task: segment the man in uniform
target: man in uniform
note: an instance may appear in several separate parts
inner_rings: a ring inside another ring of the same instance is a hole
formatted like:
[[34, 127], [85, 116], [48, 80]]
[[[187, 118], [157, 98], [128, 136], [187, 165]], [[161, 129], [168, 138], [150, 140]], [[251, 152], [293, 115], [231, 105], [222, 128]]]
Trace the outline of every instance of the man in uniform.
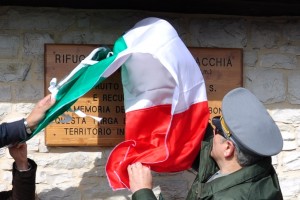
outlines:
[[[257, 200], [261, 199], [268, 200], [281, 200], [283, 199], [277, 175], [271, 161], [271, 156], [278, 154], [282, 150], [283, 144], [283, 140], [279, 129], [261, 102], [248, 90], [244, 88], [236, 88], [227, 93], [224, 97], [222, 103], [222, 116], [214, 117], [211, 122], [215, 127], [214, 132], [211, 126], [209, 126], [201, 145], [198, 173], [190, 190], [186, 199], [188, 200], [229, 199], [234, 199], [238, 200], [245, 199]], [[134, 163], [128, 166], [128, 170], [130, 183], [130, 188], [133, 193], [132, 200], [151, 200], [157, 199], [152, 191], [152, 182], [151, 169], [139, 163]], [[159, 198], [163, 199], [161, 195]]]

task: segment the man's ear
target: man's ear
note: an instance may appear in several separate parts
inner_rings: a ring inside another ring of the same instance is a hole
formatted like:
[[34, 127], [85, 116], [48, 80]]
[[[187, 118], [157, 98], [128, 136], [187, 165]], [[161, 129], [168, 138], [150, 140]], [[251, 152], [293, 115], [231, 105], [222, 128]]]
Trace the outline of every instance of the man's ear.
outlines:
[[224, 156], [227, 158], [232, 157], [234, 155], [235, 147], [232, 141], [228, 140], [226, 140], [226, 147], [225, 147], [226, 149], [224, 151]]

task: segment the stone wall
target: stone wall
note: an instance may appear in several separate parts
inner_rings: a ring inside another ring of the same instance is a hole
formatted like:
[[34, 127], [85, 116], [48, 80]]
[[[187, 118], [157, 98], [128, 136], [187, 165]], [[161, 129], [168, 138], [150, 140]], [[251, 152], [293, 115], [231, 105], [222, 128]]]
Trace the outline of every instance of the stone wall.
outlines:
[[[284, 139], [284, 148], [282, 152], [273, 158], [273, 163], [278, 173], [282, 190], [285, 200], [300, 200], [300, 155], [299, 151], [300, 139], [300, 87], [300, 17], [259, 17], [207, 15], [192, 15], [165, 13], [154, 13], [142, 11], [100, 10], [86, 10], [54, 8], [0, 7], [0, 91], [0, 122], [17, 120], [27, 115], [37, 101], [44, 96], [44, 43], [99, 44], [113, 44], [115, 40], [142, 18], [154, 16], [166, 19], [173, 25], [187, 46], [196, 47], [212, 47], [243, 48], [244, 54], [243, 76], [244, 86], [252, 91], [264, 104], [273, 117], [280, 128]], [[44, 135], [42, 131], [28, 142], [29, 157], [34, 159], [38, 163], [37, 180], [37, 195], [39, 199], [46, 200], [60, 199], [71, 200], [113, 199], [118, 200], [131, 199], [129, 190], [112, 191], [107, 181], [105, 171], [105, 162], [112, 148], [98, 147], [46, 147]], [[168, 174], [154, 174], [154, 189], [156, 193], [162, 190], [166, 199], [175, 200], [184, 200], [195, 174], [188, 170], [183, 172]], [[13, 161], [6, 148], [1, 148], [0, 153], [0, 175], [1, 179], [0, 190], [11, 189], [11, 165]]]

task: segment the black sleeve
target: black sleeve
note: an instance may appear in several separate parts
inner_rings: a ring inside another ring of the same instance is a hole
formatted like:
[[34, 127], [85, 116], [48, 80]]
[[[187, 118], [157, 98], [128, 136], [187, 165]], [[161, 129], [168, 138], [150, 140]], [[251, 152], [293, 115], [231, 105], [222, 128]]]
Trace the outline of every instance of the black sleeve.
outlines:
[[28, 159], [29, 164], [31, 165], [31, 169], [29, 171], [21, 172], [16, 169], [15, 163], [14, 162], [13, 169], [13, 177], [12, 186], [13, 184], [12, 193], [12, 199], [32, 200], [35, 200], [35, 193], [36, 185], [35, 187], [36, 173], [37, 167], [36, 163], [32, 160]]
[[24, 119], [22, 119], [17, 121], [8, 123], [2, 123], [0, 126], [0, 148], [10, 144], [14, 144], [14, 143], [23, 141], [28, 138], [28, 133], [27, 135], [26, 129], [24, 123]]
[[31, 168], [29, 171], [24, 172], [20, 172], [16, 169], [15, 162], [13, 165], [13, 171], [12, 190], [0, 192], [0, 200], [14, 200], [18, 199], [27, 200], [35, 200], [35, 188], [36, 190], [35, 183], [37, 166], [35, 162], [33, 160], [29, 159], [28, 160], [29, 164], [30, 162]]
[[13, 200], [12, 197], [12, 190], [8, 191], [4, 191], [0, 192], [0, 199], [3, 200]]

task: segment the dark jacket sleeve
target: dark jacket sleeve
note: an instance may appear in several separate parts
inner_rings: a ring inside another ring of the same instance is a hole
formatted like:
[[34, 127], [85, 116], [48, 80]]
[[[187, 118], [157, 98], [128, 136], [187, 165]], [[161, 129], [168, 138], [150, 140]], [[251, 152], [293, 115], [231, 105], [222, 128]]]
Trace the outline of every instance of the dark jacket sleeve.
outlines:
[[36, 176], [37, 165], [36, 164], [33, 160], [29, 159], [28, 160], [29, 164], [30, 162], [31, 168], [29, 171], [21, 172], [16, 169], [15, 162], [13, 165], [13, 177], [12, 186], [13, 184], [12, 193], [12, 199], [14, 200], [18, 199], [27, 200], [34, 200], [35, 198], [35, 192], [36, 188], [35, 184]]
[[0, 126], [0, 148], [10, 144], [15, 144], [13, 143], [24, 141], [28, 136], [24, 123], [24, 119], [22, 119], [17, 121], [8, 123], [2, 123]]
[[[213, 131], [214, 131], [212, 126], [210, 122], [209, 122], [206, 128], [206, 131], [204, 136], [203, 141], [209, 141], [212, 137], [213, 139]], [[200, 163], [200, 155], [201, 149], [198, 153], [198, 154], [193, 162], [192, 167], [194, 170], [198, 172]]]
[[141, 189], [137, 191], [134, 194], [133, 192], [132, 199], [133, 200], [157, 200], [157, 199], [154, 194], [152, 190], [150, 189], [144, 188], [146, 189]]
[[33, 160], [29, 159], [28, 160], [29, 164], [30, 162], [31, 168], [29, 171], [21, 172], [18, 171], [15, 166], [15, 162], [13, 165], [13, 174], [12, 189], [13, 190], [0, 192], [0, 199], [3, 200], [35, 200], [35, 183], [37, 166], [35, 162]]

